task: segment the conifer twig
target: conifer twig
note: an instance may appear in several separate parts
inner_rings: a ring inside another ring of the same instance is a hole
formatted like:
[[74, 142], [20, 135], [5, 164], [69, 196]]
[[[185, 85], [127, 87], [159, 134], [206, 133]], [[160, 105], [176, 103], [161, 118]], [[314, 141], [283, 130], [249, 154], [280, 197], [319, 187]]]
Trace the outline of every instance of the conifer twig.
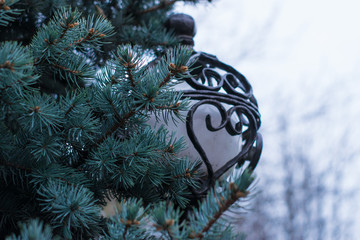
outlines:
[[76, 105], [74, 104], [73, 103], [65, 113], [65, 117], [66, 116], [74, 109]]
[[[184, 173], [173, 176], [172, 178], [176, 179], [179, 178], [190, 178], [192, 173], [189, 168], [187, 168]], [[197, 171], [192, 172], [194, 173]]]
[[84, 44], [84, 43], [97, 37], [100, 38], [105, 37], [106, 35], [102, 33], [99, 34], [98, 31], [93, 28], [91, 28], [90, 30], [89, 28], [87, 35], [85, 37], [81, 37], [81, 38], [69, 44], [69, 46], [63, 49], [64, 52], [68, 50], [72, 47], [76, 47], [77, 45]]
[[3, 64], [0, 64], [0, 68], [6, 68], [12, 71], [13, 73], [14, 71], [14, 63], [9, 62], [11, 61], [7, 61]]
[[173, 77], [180, 73], [184, 73], [189, 70], [187, 66], [179, 66], [173, 63], [170, 63], [168, 67], [169, 72], [162, 82], [159, 84], [159, 88], [160, 88], [168, 83], [171, 79], [171, 77]]
[[170, 238], [170, 240], [173, 240], [174, 239], [171, 233], [168, 228], [166, 230], [168, 234], [168, 235]]
[[144, 14], [155, 11], [160, 9], [165, 8], [172, 5], [178, 1], [180, 0], [170, 0], [168, 1], [161, 1], [160, 4], [138, 12], [138, 14]]
[[56, 63], [51, 63], [51, 65], [53, 65], [55, 67], [71, 73], [74, 74], [78, 74], [80, 73], [81, 75], [80, 71], [76, 70], [73, 70], [60, 65]]
[[125, 229], [123, 233], [123, 239], [126, 240], [126, 234], [128, 230], [129, 226], [127, 223], [125, 226]]
[[78, 22], [72, 23], [67, 23], [66, 26], [65, 26], [64, 25], [61, 21], [60, 25], [65, 27], [61, 35], [60, 35], [59, 39], [62, 39], [65, 35], [69, 29], [74, 28], [76, 26], [80, 24]]
[[7, 90], [5, 89], [12, 88], [14, 85], [19, 84], [25, 79], [22, 78], [20, 79], [19, 79], [13, 82], [9, 85], [6, 85], [2, 88], [0, 88], [0, 91]]
[[171, 78], [169, 77], [171, 77], [170, 72], [159, 85], [159, 89], [160, 88], [165, 85], [169, 82]]
[[121, 118], [117, 110], [116, 109], [116, 108], [112, 100], [109, 101], [111, 102], [109, 102], [114, 112], [116, 120], [121, 121]]
[[119, 127], [123, 126], [124, 123], [130, 118], [135, 115], [135, 111], [130, 111], [120, 119], [109, 129], [106, 132], [96, 143], [96, 145], [97, 145], [101, 144], [104, 140], [117, 130]]
[[7, 162], [1, 159], [0, 160], [0, 164], [8, 167], [12, 167], [20, 170], [24, 170], [28, 172], [31, 172], [32, 170], [33, 169], [29, 168], [16, 164]]
[[241, 198], [245, 198], [248, 194], [248, 192], [243, 192], [238, 189], [236, 185], [235, 187], [233, 182], [229, 183], [230, 191], [231, 191], [230, 198], [224, 201], [224, 199], [221, 199], [223, 203], [222, 203], [218, 201], [216, 196], [214, 196], [216, 199], [219, 206], [220, 206], [218, 210], [209, 221], [202, 230], [197, 236], [199, 239], [203, 239], [204, 235], [204, 233], [208, 232], [213, 225], [213, 224], [217, 222], [224, 212], [228, 210], [237, 200]]
[[127, 68], [127, 71], [131, 84], [132, 87], [135, 87], [135, 83], [134, 78], [132, 73], [131, 68], [130, 66], [125, 67]]

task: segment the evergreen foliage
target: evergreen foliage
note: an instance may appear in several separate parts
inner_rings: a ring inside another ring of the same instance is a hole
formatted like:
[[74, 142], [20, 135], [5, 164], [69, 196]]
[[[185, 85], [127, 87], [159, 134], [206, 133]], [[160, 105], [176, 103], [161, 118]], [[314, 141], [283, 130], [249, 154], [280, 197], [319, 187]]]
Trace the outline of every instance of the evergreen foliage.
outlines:
[[[163, 23], [175, 1], [68, 1], [63, 0], [33, 1], [0, 0], [0, 100], [1, 104], [0, 127], [0, 237], [10, 239], [217, 239], [240, 239], [232, 230], [230, 219], [225, 214], [228, 210], [241, 208], [237, 201], [246, 197], [253, 178], [250, 172], [245, 171], [235, 175], [230, 182], [225, 179], [218, 182], [203, 200], [197, 204], [191, 203], [191, 189], [199, 187], [202, 175], [198, 161], [177, 156], [185, 146], [183, 139], [177, 139], [164, 126], [157, 130], [146, 124], [151, 115], [170, 121], [183, 121], [182, 112], [188, 109], [189, 101], [181, 98], [182, 94], [171, 89], [192, 69], [190, 49], [176, 45], [177, 39], [163, 27]], [[110, 198], [118, 199], [117, 212], [114, 217], [105, 217], [100, 214], [103, 207]], [[160, 56], [159, 62], [149, 68], [149, 59]]]

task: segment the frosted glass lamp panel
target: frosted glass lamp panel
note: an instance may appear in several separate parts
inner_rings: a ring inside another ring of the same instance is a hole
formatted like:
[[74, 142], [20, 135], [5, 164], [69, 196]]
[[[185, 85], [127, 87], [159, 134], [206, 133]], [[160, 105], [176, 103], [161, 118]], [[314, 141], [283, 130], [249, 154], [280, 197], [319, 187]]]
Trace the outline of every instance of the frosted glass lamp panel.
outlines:
[[[240, 153], [242, 146], [242, 139], [241, 135], [233, 136], [229, 135], [225, 128], [214, 132], [212, 132], [207, 129], [205, 119], [207, 115], [211, 115], [211, 123], [213, 127], [218, 127], [221, 123], [221, 116], [217, 108], [211, 105], [205, 104], [198, 108], [194, 114], [193, 119], [193, 126], [195, 134], [200, 144], [204, 150], [213, 168], [214, 173], [223, 166], [224, 166], [226, 162], [233, 158]], [[184, 151], [186, 154], [199, 156], [196, 150], [193, 146], [190, 140], [186, 134], [186, 140], [188, 145], [188, 149]], [[234, 113], [231, 119], [233, 126], [239, 121], [237, 116]], [[201, 167], [206, 170], [205, 164]]]
[[[207, 115], [211, 115], [211, 123], [213, 127], [218, 127], [221, 122], [221, 116], [217, 108], [209, 104], [205, 104], [198, 107], [193, 116], [193, 126], [195, 134], [201, 146], [204, 150], [215, 172], [222, 167], [225, 163], [239, 154], [242, 148], [242, 135], [232, 136], [224, 128], [220, 130], [213, 132], [207, 129], [205, 119]], [[181, 157], [186, 156], [191, 160], [202, 159], [188, 136], [185, 123], [179, 121], [175, 124], [170, 120], [166, 126], [165, 122], [160, 118], [159, 122], [156, 123], [155, 117], [153, 115], [148, 123], [157, 128], [164, 124], [170, 132], [176, 132], [175, 136], [177, 139], [184, 137], [186, 142], [187, 148], [178, 155]], [[175, 90], [194, 90], [186, 83], [183, 83], [176, 85]], [[239, 121], [238, 116], [234, 113], [231, 118], [232, 125], [235, 125]], [[201, 169], [206, 173], [208, 172], [206, 166], [203, 162]], [[194, 105], [197, 101], [190, 101], [190, 106]], [[226, 110], [231, 107], [225, 105]], [[186, 117], [187, 112], [183, 112], [184, 116]]]

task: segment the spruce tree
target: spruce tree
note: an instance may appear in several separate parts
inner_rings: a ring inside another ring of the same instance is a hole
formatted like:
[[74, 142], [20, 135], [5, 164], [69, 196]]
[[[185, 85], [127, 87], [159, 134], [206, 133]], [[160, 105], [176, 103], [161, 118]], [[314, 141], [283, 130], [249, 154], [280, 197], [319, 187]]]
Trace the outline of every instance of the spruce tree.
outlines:
[[[236, 239], [242, 236], [236, 234], [226, 212], [240, 208], [239, 201], [247, 196], [253, 177], [250, 171], [235, 172], [231, 179], [220, 179], [199, 202], [191, 202], [191, 189], [197, 189], [204, 175], [199, 169], [200, 161], [177, 156], [186, 145], [182, 139], [175, 139], [166, 126], [166, 121], [185, 121], [182, 113], [188, 109], [189, 101], [182, 98], [182, 93], [173, 90], [173, 86], [186, 77], [193, 67], [190, 58], [193, 50], [182, 46], [172, 32], [164, 29], [164, 21], [172, 12], [174, 1], [135, 0], [131, 1], [75, 1], [57, 0], [35, 1], [0, 0], [0, 100], [1, 104], [0, 141], [0, 237], [10, 239]], [[102, 209], [110, 199], [116, 199], [116, 214], [110, 217], [101, 214]], [[147, 124], [149, 117], [154, 115], [165, 120], [165, 125], [158, 130]], [[147, 64], [156, 58], [156, 64]]]

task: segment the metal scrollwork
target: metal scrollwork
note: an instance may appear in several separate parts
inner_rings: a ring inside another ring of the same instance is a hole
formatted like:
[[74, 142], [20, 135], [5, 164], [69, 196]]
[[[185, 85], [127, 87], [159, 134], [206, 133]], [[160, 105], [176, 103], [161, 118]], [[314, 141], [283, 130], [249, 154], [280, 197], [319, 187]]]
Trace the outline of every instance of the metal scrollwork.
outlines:
[[[200, 52], [193, 55], [192, 59], [197, 59], [194, 65], [194, 69], [189, 77], [184, 80], [194, 89], [192, 90], [183, 90], [183, 97], [198, 101], [192, 107], [187, 115], [186, 122], [187, 133], [192, 143], [202, 159], [206, 166], [208, 173], [207, 187], [200, 192], [195, 192], [198, 194], [204, 193], [219, 177], [236, 164], [240, 166], [244, 165], [245, 161], [249, 161], [247, 168], [253, 170], [256, 166], [259, 160], [262, 149], [262, 139], [261, 135], [258, 131], [261, 123], [257, 102], [253, 94], [251, 86], [245, 77], [233, 68], [219, 61], [215, 56]], [[221, 168], [215, 171], [210, 163], [207, 155], [200, 143], [194, 130], [193, 123], [193, 117], [198, 108], [205, 104], [214, 106], [219, 112], [221, 119], [220, 123], [215, 126], [212, 122], [212, 116], [207, 115], [205, 121], [207, 129], [213, 132], [225, 129], [229, 135], [233, 136], [242, 135], [242, 146], [241, 150], [235, 157], [227, 160]], [[234, 125], [230, 122], [233, 115], [237, 116], [238, 122]]]

